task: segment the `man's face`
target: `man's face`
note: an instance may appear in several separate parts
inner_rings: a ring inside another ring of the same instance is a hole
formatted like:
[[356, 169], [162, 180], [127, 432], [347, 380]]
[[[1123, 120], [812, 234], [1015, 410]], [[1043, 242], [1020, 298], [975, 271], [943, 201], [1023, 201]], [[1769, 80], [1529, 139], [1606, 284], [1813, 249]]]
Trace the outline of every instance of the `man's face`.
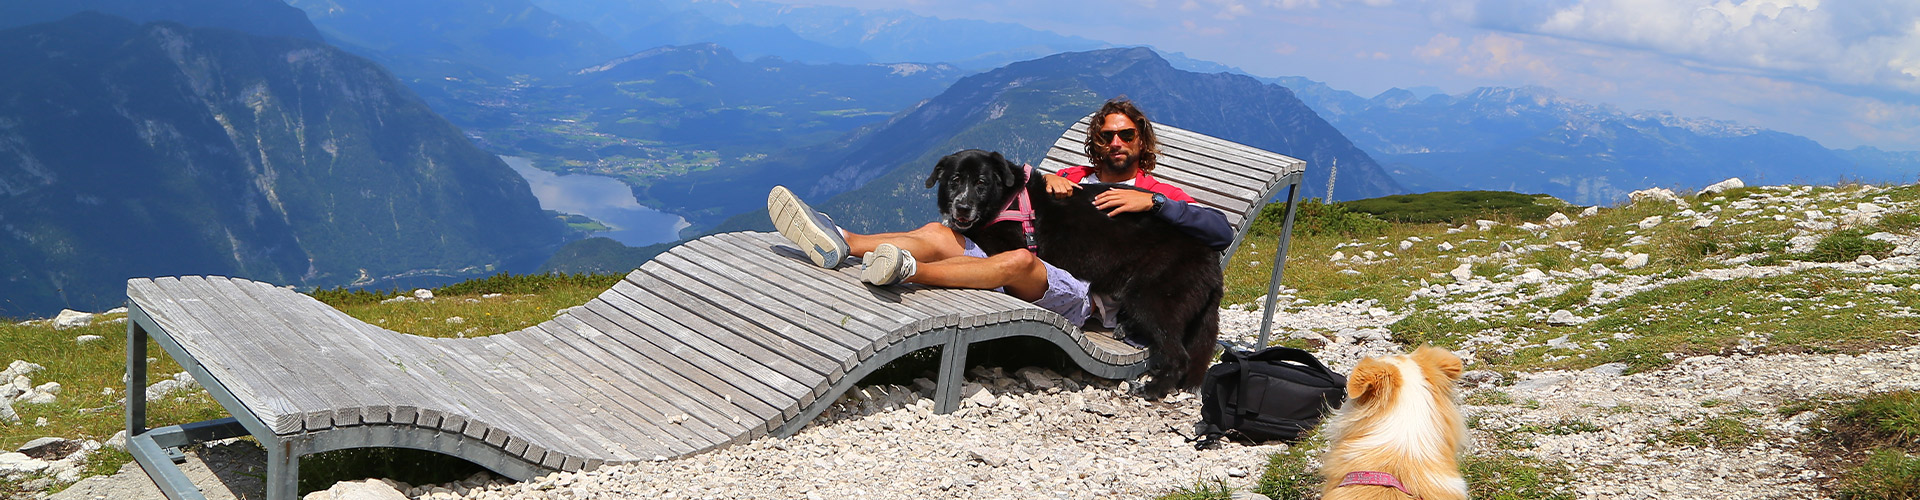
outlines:
[[1101, 141], [1105, 144], [1108, 155], [1105, 167], [1122, 172], [1129, 171], [1135, 167], [1135, 163], [1139, 158], [1140, 132], [1132, 120], [1123, 114], [1115, 113], [1106, 115], [1103, 120], [1096, 139]]

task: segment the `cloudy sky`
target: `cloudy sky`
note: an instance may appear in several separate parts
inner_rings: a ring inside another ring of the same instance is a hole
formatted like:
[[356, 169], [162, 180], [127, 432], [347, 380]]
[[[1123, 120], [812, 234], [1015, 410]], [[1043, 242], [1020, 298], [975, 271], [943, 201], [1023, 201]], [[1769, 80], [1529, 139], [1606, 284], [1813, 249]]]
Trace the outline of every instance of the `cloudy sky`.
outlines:
[[1108, 4], [1019, 0], [780, 0], [785, 2], [904, 9], [926, 16], [1007, 22], [1124, 45], [1148, 45], [1238, 67], [1260, 76], [1302, 76], [1368, 97], [1388, 88], [1431, 86], [1452, 94], [1483, 86], [1543, 85], [1566, 97], [1615, 106], [1626, 111], [1663, 110], [1682, 116], [1715, 118], [1807, 136], [1835, 149], [1869, 145], [1890, 150], [1920, 150], [1920, 0], [1114, 0]]

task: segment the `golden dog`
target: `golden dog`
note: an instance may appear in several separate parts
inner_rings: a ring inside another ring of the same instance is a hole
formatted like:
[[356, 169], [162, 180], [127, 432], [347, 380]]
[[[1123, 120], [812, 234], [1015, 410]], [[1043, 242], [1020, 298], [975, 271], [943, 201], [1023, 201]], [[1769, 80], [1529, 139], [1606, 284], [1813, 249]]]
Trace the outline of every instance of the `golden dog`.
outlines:
[[1456, 355], [1440, 347], [1422, 347], [1411, 354], [1362, 360], [1354, 369], [1347, 383], [1348, 401], [1328, 425], [1329, 449], [1322, 458], [1323, 500], [1457, 500], [1467, 498], [1467, 489], [1457, 461], [1466, 437], [1466, 428], [1455, 401], [1455, 383], [1462, 375], [1463, 363]]

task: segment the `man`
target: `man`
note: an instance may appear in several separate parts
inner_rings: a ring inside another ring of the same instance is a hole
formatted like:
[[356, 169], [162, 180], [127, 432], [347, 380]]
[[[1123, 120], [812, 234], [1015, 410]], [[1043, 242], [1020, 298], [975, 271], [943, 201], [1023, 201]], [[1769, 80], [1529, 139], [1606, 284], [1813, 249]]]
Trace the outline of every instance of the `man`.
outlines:
[[[812, 209], [783, 187], [775, 187], [769, 195], [768, 211], [778, 231], [806, 252], [816, 266], [836, 268], [847, 255], [863, 254], [862, 281], [880, 286], [908, 282], [951, 288], [997, 289], [1060, 314], [1080, 326], [1096, 311], [1087, 282], [1045, 262], [1025, 248], [988, 255], [958, 232], [939, 223], [930, 223], [909, 232], [861, 234], [840, 230], [828, 217]], [[1156, 181], [1149, 173], [1157, 166], [1158, 144], [1150, 122], [1140, 110], [1123, 97], [1108, 101], [1096, 115], [1083, 147], [1092, 165], [1071, 167], [1045, 177], [1048, 192], [1057, 197], [1068, 197], [1083, 183], [1106, 182], [1132, 185], [1148, 191], [1116, 189], [1100, 194], [1092, 202], [1111, 216], [1131, 212], [1151, 212], [1168, 220], [1216, 250], [1225, 250], [1234, 235], [1222, 212], [1197, 204], [1179, 188]], [[1113, 327], [1113, 307], [1101, 307], [1104, 325]]]

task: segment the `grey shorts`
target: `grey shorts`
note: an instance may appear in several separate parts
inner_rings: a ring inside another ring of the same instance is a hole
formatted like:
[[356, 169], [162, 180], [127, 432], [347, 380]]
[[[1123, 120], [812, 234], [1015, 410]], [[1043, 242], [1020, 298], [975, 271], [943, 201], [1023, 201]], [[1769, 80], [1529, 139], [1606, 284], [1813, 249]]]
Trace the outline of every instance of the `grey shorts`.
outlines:
[[[1089, 283], [1073, 276], [1068, 272], [1043, 261], [1047, 274], [1048, 287], [1042, 297], [1032, 303], [1038, 306], [1062, 315], [1074, 325], [1084, 325], [1091, 312], [1091, 300], [1089, 294]], [[964, 255], [987, 259], [988, 255], [970, 240], [963, 238]]]

